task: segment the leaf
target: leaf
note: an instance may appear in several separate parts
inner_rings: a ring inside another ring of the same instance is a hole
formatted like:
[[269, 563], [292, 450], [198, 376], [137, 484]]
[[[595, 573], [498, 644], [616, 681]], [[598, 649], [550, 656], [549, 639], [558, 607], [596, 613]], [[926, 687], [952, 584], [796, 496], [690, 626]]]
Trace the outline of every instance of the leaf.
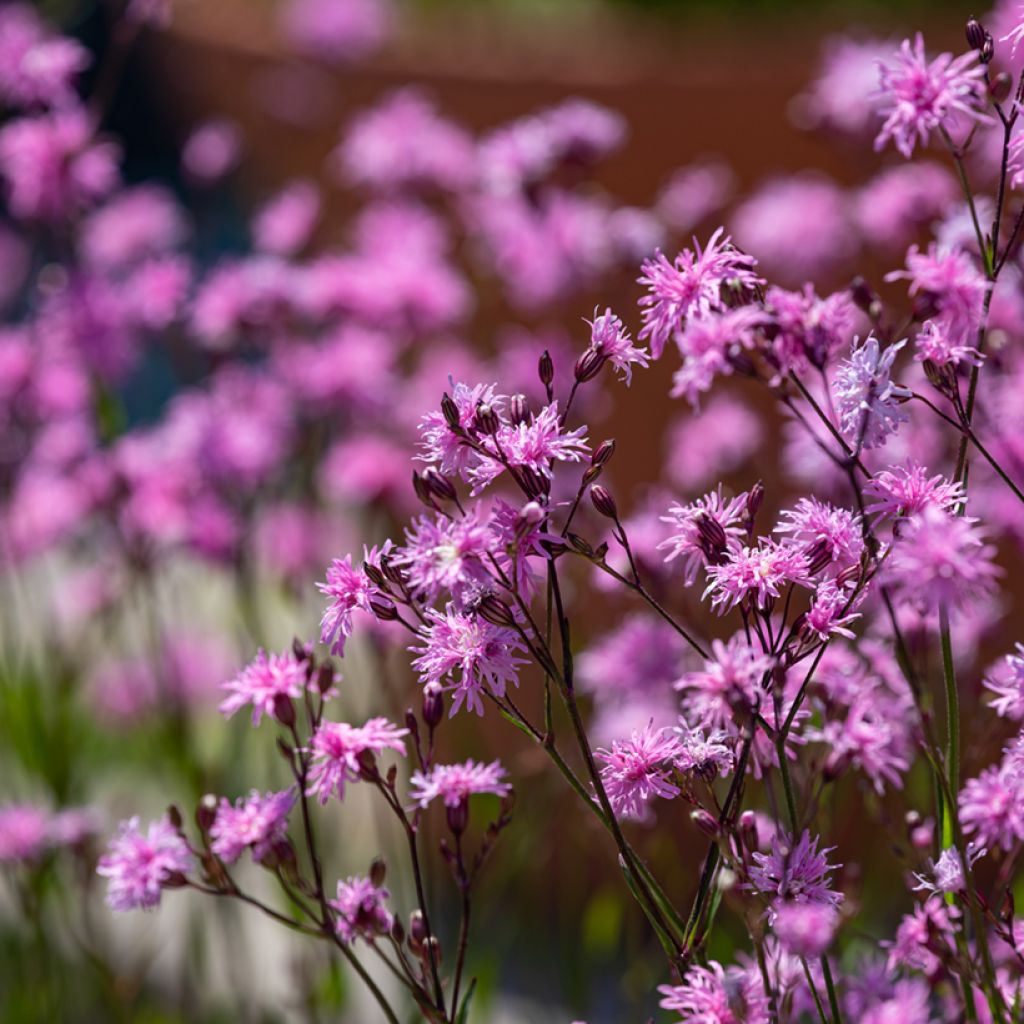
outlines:
[[456, 1024], [467, 1024], [470, 1004], [476, 989], [476, 978], [474, 977], [471, 981], [456, 1018]]

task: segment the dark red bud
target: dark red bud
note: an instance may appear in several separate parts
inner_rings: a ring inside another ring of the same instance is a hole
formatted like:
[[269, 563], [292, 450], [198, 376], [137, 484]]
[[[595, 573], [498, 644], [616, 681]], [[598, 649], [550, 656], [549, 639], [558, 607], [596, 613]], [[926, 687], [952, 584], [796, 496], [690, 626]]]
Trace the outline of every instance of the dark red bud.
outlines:
[[289, 728], [295, 724], [296, 718], [294, 706], [290, 697], [282, 693], [277, 693], [273, 699], [273, 716], [276, 721]]
[[599, 514], [613, 520], [617, 521], [618, 517], [617, 505], [613, 497], [609, 491], [600, 484], [596, 484], [591, 487], [590, 496], [592, 503]]
[[454, 431], [459, 432], [462, 430], [459, 412], [457, 405], [447, 392], [443, 394], [441, 402], [441, 411], [449, 428]]
[[216, 817], [218, 805], [217, 797], [212, 794], [206, 794], [200, 800], [197, 806], [195, 814], [195, 820], [200, 831], [204, 833], [208, 832]]
[[538, 365], [539, 378], [542, 384], [547, 388], [552, 384], [554, 377], [554, 367], [552, 359], [549, 352], [545, 350], [540, 357]]

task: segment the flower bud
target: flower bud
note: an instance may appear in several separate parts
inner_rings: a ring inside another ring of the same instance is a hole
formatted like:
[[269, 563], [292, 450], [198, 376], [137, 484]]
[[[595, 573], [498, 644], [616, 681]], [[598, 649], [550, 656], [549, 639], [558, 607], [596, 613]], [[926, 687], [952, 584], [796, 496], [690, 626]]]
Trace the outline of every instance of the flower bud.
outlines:
[[391, 582], [399, 586], [404, 586], [405, 580], [405, 575], [403, 570], [399, 566], [395, 565], [386, 556], [382, 555], [380, 560], [381, 564], [381, 569], [385, 577]]
[[177, 832], [181, 832], [183, 828], [183, 819], [179, 809], [176, 805], [172, 804], [167, 809], [167, 816], [171, 824]]
[[765, 495], [765, 488], [762, 481], [758, 480], [753, 486], [748, 493], [747, 498], [747, 512], [751, 520], [755, 519], [763, 503]]
[[295, 711], [293, 703], [290, 697], [282, 693], [274, 694], [273, 703], [273, 715], [274, 719], [287, 728], [294, 726], [296, 719]]
[[334, 684], [336, 679], [333, 667], [329, 664], [324, 663], [318, 670], [316, 680], [317, 688], [321, 695], [325, 695], [330, 691]]
[[992, 78], [989, 89], [989, 94], [992, 101], [996, 103], [1000, 103], [1004, 102], [1009, 98], [1013, 82], [1012, 78], [1008, 72], [1001, 71]]
[[301, 641], [298, 637], [294, 637], [292, 643], [292, 652], [297, 662], [304, 662], [312, 660], [313, 656], [313, 644]]
[[546, 512], [542, 505], [533, 500], [524, 505], [517, 515], [514, 532], [517, 542], [521, 541], [526, 536], [546, 518]]
[[528, 465], [513, 467], [513, 474], [517, 482], [529, 498], [535, 500], [548, 495], [550, 491], [550, 480], [543, 474]]
[[448, 806], [446, 809], [448, 828], [456, 835], [461, 835], [465, 830], [468, 824], [469, 811], [467, 799], [462, 799], [456, 807]]
[[614, 438], [602, 442], [593, 453], [591, 461], [591, 465], [597, 467], [603, 467], [609, 462], [614, 454], [616, 445]]
[[395, 621], [400, 617], [396, 605], [390, 599], [380, 596], [375, 596], [370, 598], [369, 603], [371, 611], [379, 621]]
[[369, 872], [369, 878], [374, 887], [379, 888], [383, 885], [386, 875], [386, 864], [380, 857], [376, 857], [372, 863]]
[[414, 712], [410, 707], [405, 711], [405, 725], [414, 741], [418, 743], [419, 733], [419, 724]]
[[594, 549], [582, 536], [570, 531], [567, 536], [570, 544], [574, 550], [587, 557], [594, 557]]
[[441, 402], [441, 411], [449, 428], [457, 433], [462, 431], [459, 411], [457, 405], [447, 392], [444, 392]]
[[366, 749], [361, 751], [357, 756], [360, 777], [367, 781], [376, 781], [379, 777], [379, 772], [377, 767], [375, 754], [370, 750]]
[[727, 547], [727, 537], [723, 527], [712, 515], [702, 512], [695, 517], [695, 522], [702, 549], [710, 561], [717, 561], [725, 551]]
[[756, 814], [750, 810], [746, 810], [740, 815], [739, 822], [739, 832], [744, 848], [749, 851], [756, 851], [759, 846], [757, 823]]
[[599, 514], [607, 518], [617, 521], [618, 517], [617, 505], [613, 497], [609, 491], [600, 484], [596, 484], [591, 487], [590, 496], [593, 505]]
[[868, 315], [873, 320], [878, 320], [882, 312], [882, 306], [878, 296], [863, 276], [856, 276], [850, 284], [850, 293], [855, 305]]
[[994, 56], [994, 40], [991, 34], [986, 31], [985, 35], [985, 39], [979, 52], [979, 59], [982, 64], [989, 64], [992, 60]]
[[704, 834], [713, 839], [718, 837], [719, 832], [719, 824], [716, 818], [705, 809], [697, 808], [691, 814], [691, 819]]
[[596, 377], [607, 360], [607, 357], [593, 348], [589, 348], [577, 359], [574, 369], [574, 376], [577, 383], [585, 383]]
[[423, 480], [421, 475], [417, 470], [413, 470], [412, 475], [412, 482], [414, 491], [419, 501], [429, 507], [433, 504], [429, 489]]
[[539, 359], [538, 368], [539, 379], [546, 388], [550, 387], [554, 378], [554, 367], [552, 359], [548, 350], [544, 350]]
[[387, 589], [387, 582], [381, 570], [377, 567], [367, 563], [363, 568], [364, 573], [373, 585], [379, 588]]
[[398, 916], [395, 916], [392, 923], [391, 932], [392, 939], [399, 945], [405, 940], [406, 933], [405, 928]]
[[474, 424], [477, 429], [482, 433], [492, 435], [496, 433], [500, 426], [500, 419], [490, 404], [481, 401], [476, 405]]
[[525, 395], [521, 394], [517, 394], [511, 397], [509, 404], [509, 415], [511, 422], [515, 425], [523, 424], [527, 422], [529, 418], [529, 407]]
[[208, 832], [216, 817], [218, 804], [217, 798], [212, 794], [205, 794], [198, 803], [195, 814], [195, 820], [200, 831], [204, 833]]
[[512, 629], [516, 624], [511, 609], [504, 601], [492, 594], [487, 594], [477, 603], [476, 610], [477, 615], [493, 625]]
[[430, 729], [436, 728], [443, 718], [444, 712], [443, 691], [437, 683], [429, 683], [424, 687], [423, 696], [422, 718]]
[[970, 16], [967, 20], [965, 27], [965, 35], [968, 46], [973, 49], [979, 50], [983, 47], [987, 33], [981, 23], [974, 16]]
[[427, 467], [422, 474], [422, 481], [429, 494], [445, 501], [454, 501], [457, 497], [457, 492], [451, 480], [442, 474], [435, 467]]
[[422, 911], [416, 910], [410, 914], [409, 925], [409, 934], [410, 944], [414, 943], [420, 947], [427, 939], [428, 933]]

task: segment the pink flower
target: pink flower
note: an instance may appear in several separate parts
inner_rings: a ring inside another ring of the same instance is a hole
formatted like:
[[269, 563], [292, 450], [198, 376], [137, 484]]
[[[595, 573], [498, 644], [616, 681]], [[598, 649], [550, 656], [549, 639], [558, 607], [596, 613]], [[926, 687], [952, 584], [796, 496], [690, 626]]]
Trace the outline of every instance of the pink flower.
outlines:
[[657, 210], [668, 224], [680, 233], [689, 233], [710, 215], [719, 211], [730, 198], [736, 187], [736, 175], [729, 165], [718, 161], [709, 160], [692, 164], [674, 171], [660, 193], [657, 202]]
[[124, 269], [146, 257], [160, 255], [181, 245], [189, 233], [185, 215], [170, 192], [158, 186], [140, 185], [120, 191], [99, 209], [91, 213], [82, 225], [79, 243], [83, 260], [92, 267], [110, 271]]
[[1018, 4], [1018, 11], [1015, 17], [1011, 28], [1006, 34], [1000, 37], [1000, 42], [1012, 42], [1012, 55], [1016, 57], [1017, 49], [1024, 37], [1024, 13]]
[[59, 222], [87, 208], [113, 190], [118, 182], [118, 148], [112, 143], [95, 139], [89, 115], [80, 107], [68, 107], [53, 113], [9, 121], [0, 132], [0, 171], [6, 184], [10, 212], [19, 219]]
[[684, 559], [684, 584], [692, 585], [700, 569], [720, 559], [729, 548], [737, 546], [745, 533], [748, 514], [746, 492], [726, 501], [720, 486], [689, 505], [672, 505], [661, 521], [671, 524], [676, 531], [658, 545], [659, 549], [668, 549], [665, 562], [681, 557]]
[[890, 946], [887, 965], [891, 972], [900, 966], [923, 972], [930, 977], [942, 968], [943, 958], [938, 953], [953, 954], [959, 909], [954, 906], [947, 906], [940, 897], [931, 897], [923, 905], [915, 907], [911, 914], [905, 915], [898, 928], [893, 942], [883, 944]]
[[368, 753], [375, 758], [389, 748], [405, 756], [404, 736], [408, 735], [408, 730], [395, 725], [382, 716], [368, 720], [363, 726], [353, 726], [347, 723], [323, 722], [314, 734], [310, 747], [312, 762], [307, 795], [316, 795], [321, 804], [326, 804], [333, 792], [340, 801], [344, 798], [345, 783], [358, 781], [362, 776], [361, 758]]
[[640, 299], [644, 323], [638, 339], [650, 339], [652, 358], [659, 359], [672, 332], [680, 327], [687, 318], [696, 315], [706, 316], [722, 306], [722, 287], [742, 289], [756, 287], [763, 282], [755, 273], [756, 260], [734, 248], [728, 235], [723, 240], [724, 229], [719, 228], [713, 234], [703, 250], [694, 238], [694, 249], [682, 250], [671, 263], [661, 252], [643, 263], [640, 283], [646, 287], [648, 293]]
[[741, 634], [736, 634], [726, 644], [717, 639], [712, 641], [711, 649], [712, 657], [706, 661], [701, 669], [683, 674], [673, 686], [684, 693], [683, 708], [688, 717], [705, 728], [734, 730], [734, 719], [742, 719], [759, 705], [763, 691], [762, 680], [772, 667], [772, 659], [755, 651]]
[[429, 186], [457, 190], [467, 184], [474, 174], [473, 145], [463, 130], [441, 116], [430, 99], [417, 89], [410, 87], [392, 93], [377, 107], [358, 115], [334, 158], [341, 177], [350, 182], [384, 190]]
[[599, 316], [595, 308], [594, 321], [588, 321], [591, 326], [591, 350], [610, 361], [627, 385], [631, 383], [633, 362], [646, 369], [649, 365], [647, 350], [638, 348], [634, 346], [620, 318], [614, 315], [610, 308]]
[[958, 343], [947, 331], [942, 324], [934, 320], [928, 320], [922, 327], [914, 342], [916, 350], [915, 359], [922, 361], [928, 361], [938, 366], [957, 366], [963, 363], [972, 366], [980, 366], [984, 358], [975, 347]]
[[838, 292], [824, 298], [819, 298], [809, 283], [800, 291], [789, 291], [771, 286], [766, 293], [766, 301], [779, 332], [771, 341], [772, 351], [779, 365], [779, 374], [807, 370], [808, 363], [816, 367], [824, 367], [834, 354], [849, 342], [855, 318], [855, 309], [847, 292]]
[[107, 903], [114, 911], [125, 911], [137, 908], [150, 909], [159, 904], [163, 889], [174, 884], [191, 869], [193, 860], [188, 844], [166, 817], [150, 824], [145, 834], [140, 830], [138, 816], [121, 824], [119, 834], [111, 841], [107, 853], [100, 858], [96, 872], [108, 879]]
[[248, 704], [253, 706], [252, 724], [257, 726], [264, 714], [277, 720], [277, 700], [289, 701], [300, 697], [308, 683], [305, 664], [297, 660], [292, 652], [268, 655], [261, 649], [253, 662], [236, 677], [222, 685], [230, 694], [219, 704], [219, 711], [229, 717]]
[[944, 608], [951, 612], [990, 592], [1000, 571], [993, 561], [997, 549], [985, 540], [975, 521], [968, 517], [952, 515], [934, 506], [928, 506], [901, 527], [887, 570], [897, 595], [924, 610], [933, 611]]
[[890, 139], [905, 158], [911, 158], [916, 142], [927, 144], [931, 133], [941, 127], [951, 128], [959, 117], [969, 122], [986, 123], [990, 120], [983, 110], [986, 101], [985, 66], [979, 63], [974, 50], [955, 59], [946, 52], [929, 63], [926, 56], [922, 34], [917, 33], [913, 46], [905, 39], [890, 64], [880, 62], [880, 112], [886, 119], [875, 141], [875, 150], [881, 150]]
[[948, 213], [961, 195], [955, 179], [945, 167], [935, 163], [921, 161], [887, 168], [860, 189], [856, 201], [856, 220], [862, 233], [870, 244], [886, 251], [896, 250], [906, 246], [917, 234], [921, 227]]
[[980, 776], [970, 779], [964, 786], [959, 797], [960, 816], [965, 834], [976, 836], [979, 845], [987, 848], [1000, 847], [1007, 851], [1014, 849], [1024, 838], [1024, 780], [1006, 764], [986, 769]]
[[1015, 644], [1017, 653], [1006, 655], [985, 677], [983, 685], [996, 696], [989, 704], [1000, 717], [1007, 717], [1017, 722], [1024, 721], [1024, 644]]
[[275, 842], [286, 837], [289, 813], [296, 799], [295, 789], [262, 795], [254, 789], [247, 798], [241, 798], [233, 805], [224, 797], [220, 801], [214, 821], [210, 828], [211, 850], [227, 864], [236, 862], [245, 849], [251, 847], [254, 860], [259, 861], [269, 852]]
[[503, 781], [506, 771], [497, 760], [486, 764], [469, 760], [461, 764], [435, 765], [426, 773], [417, 770], [410, 779], [410, 795], [422, 809], [436, 799], [440, 799], [447, 808], [458, 808], [474, 794], [492, 794], [503, 798], [511, 792], [511, 785]]
[[457, 519], [450, 519], [444, 515], [424, 516], [414, 519], [406, 531], [406, 542], [393, 556], [393, 564], [407, 568], [409, 588], [430, 604], [444, 593], [458, 598], [467, 591], [490, 580], [487, 559], [493, 546], [491, 531], [479, 505], [469, 508], [467, 514]]
[[712, 959], [707, 967], [693, 966], [688, 969], [680, 985], [661, 985], [658, 990], [662, 996], [660, 1008], [678, 1013], [680, 1022], [691, 1022], [695, 1024], [742, 1024], [745, 1018], [734, 1012], [731, 989], [722, 966]]
[[840, 428], [848, 442], [860, 448], [868, 449], [881, 446], [909, 417], [900, 407], [899, 400], [908, 398], [912, 395], [909, 389], [897, 385], [890, 379], [893, 363], [905, 340], [892, 344], [882, 352], [878, 340], [871, 334], [863, 344], [853, 350], [850, 358], [839, 364], [832, 387], [835, 398]]
[[822, 956], [832, 942], [839, 920], [839, 915], [834, 907], [828, 904], [784, 901], [777, 905], [773, 929], [783, 949], [795, 956], [813, 959]]
[[41, 808], [28, 804], [10, 804], [0, 807], [0, 864], [13, 864], [33, 861], [39, 858], [49, 847], [51, 837], [50, 830], [50, 816]]
[[776, 526], [774, 532], [787, 535], [785, 541], [802, 550], [810, 565], [812, 572], [816, 573], [829, 565], [841, 570], [859, 562], [864, 546], [862, 527], [860, 518], [847, 509], [839, 508], [813, 498], [801, 498], [793, 510], [782, 510], [780, 517], [785, 521]]
[[54, 34], [27, 3], [13, 3], [0, 10], [0, 96], [8, 106], [31, 107], [37, 105], [59, 106], [71, 103], [76, 99], [74, 81], [91, 63], [91, 54], [75, 40]]
[[203, 123], [194, 130], [184, 144], [181, 155], [183, 170], [198, 184], [208, 186], [215, 184], [236, 168], [241, 158], [243, 143], [242, 131], [235, 122], [224, 119], [214, 119]]
[[300, 53], [332, 63], [343, 63], [366, 58], [378, 50], [391, 31], [394, 13], [390, 0], [287, 0], [281, 15], [282, 28], [289, 41]]
[[757, 452], [762, 442], [762, 424], [759, 416], [744, 403], [723, 393], [713, 397], [699, 412], [677, 420], [670, 430], [665, 447], [669, 479], [685, 491], [701, 490], [711, 482], [735, 471]]
[[914, 516], [931, 506], [949, 512], [967, 499], [960, 484], [948, 481], [939, 474], [929, 477], [924, 466], [914, 460], [910, 460], [903, 466], [892, 466], [874, 475], [864, 486], [864, 496], [868, 500], [865, 513], [891, 517]]
[[783, 588], [789, 584], [807, 584], [810, 569], [806, 556], [788, 544], [782, 544], [761, 537], [756, 547], [740, 546], [727, 552], [722, 561], [707, 567], [707, 584], [703, 597], [711, 596], [711, 606], [721, 614], [749, 598], [761, 608], [767, 608], [773, 600], [780, 596]]
[[292, 256], [304, 248], [312, 234], [320, 214], [321, 203], [319, 189], [309, 180], [300, 179], [290, 183], [256, 212], [252, 228], [255, 245], [262, 251], [285, 257]]
[[862, 40], [843, 36], [834, 36], [826, 41], [820, 67], [820, 75], [811, 85], [797, 110], [812, 125], [858, 136], [868, 133], [876, 122], [879, 99], [877, 92], [879, 59], [891, 54], [893, 43], [887, 40], [873, 39]]
[[432, 609], [427, 611], [428, 624], [422, 632], [424, 646], [409, 648], [418, 655], [412, 663], [422, 683], [448, 684], [443, 688], [454, 691], [455, 695], [450, 714], [454, 716], [463, 704], [479, 715], [483, 714], [482, 694], [489, 689], [496, 697], [503, 697], [508, 684], [518, 685], [518, 668], [526, 662], [515, 654], [526, 649], [514, 630], [494, 625], [481, 618], [460, 613], [450, 604], [443, 615]]
[[597, 748], [594, 753], [598, 762], [603, 762], [600, 776], [614, 811], [619, 816], [641, 820], [649, 816], [648, 804], [656, 797], [671, 799], [679, 795], [679, 788], [670, 781], [676, 760], [682, 751], [679, 736], [667, 728], [655, 728], [653, 719], [642, 729], [633, 731], [629, 739], [613, 741], [610, 749]]
[[378, 592], [363, 570], [353, 568], [351, 555], [346, 555], [343, 560], [335, 559], [327, 570], [325, 582], [317, 584], [318, 589], [331, 600], [324, 612], [321, 621], [321, 642], [329, 645], [332, 653], [343, 656], [346, 639], [353, 633], [353, 613], [357, 610], [370, 612], [370, 599]]
[[368, 941], [387, 934], [391, 929], [394, 918], [384, 905], [391, 895], [387, 889], [376, 885], [367, 877], [350, 877], [337, 883], [336, 898], [327, 902], [338, 914], [335, 924], [335, 930], [344, 943], [350, 943], [357, 937], [362, 937]]

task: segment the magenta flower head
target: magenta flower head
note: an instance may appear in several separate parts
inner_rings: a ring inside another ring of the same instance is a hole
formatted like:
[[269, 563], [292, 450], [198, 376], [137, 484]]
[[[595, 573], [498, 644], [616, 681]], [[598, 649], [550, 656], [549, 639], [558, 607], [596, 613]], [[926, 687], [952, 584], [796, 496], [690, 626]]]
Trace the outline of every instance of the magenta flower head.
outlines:
[[608, 308], [600, 316], [595, 308], [594, 321], [587, 321], [591, 327], [591, 351], [597, 356], [608, 360], [619, 373], [627, 386], [632, 382], [632, 364], [636, 363], [645, 369], [649, 366], [647, 349], [635, 348], [621, 319]]
[[253, 859], [259, 861], [269, 852], [276, 841], [286, 837], [288, 816], [296, 798], [294, 787], [284, 791], [269, 793], [264, 796], [254, 789], [247, 798], [241, 798], [233, 805], [225, 798], [221, 799], [214, 821], [210, 827], [211, 849], [225, 863], [235, 863], [246, 848], [251, 848]]
[[377, 886], [367, 877], [350, 877], [337, 883], [336, 898], [327, 902], [337, 913], [335, 928], [340, 939], [345, 943], [350, 943], [359, 936], [368, 941], [388, 933], [394, 921], [393, 915], [385, 908], [385, 901], [391, 897], [387, 888]]
[[237, 124], [225, 119], [216, 119], [205, 122], [197, 127], [186, 141], [182, 151], [182, 165], [188, 177], [198, 184], [206, 186], [214, 185], [236, 168], [241, 159], [243, 144], [243, 136]]
[[991, 592], [1001, 571], [994, 561], [997, 549], [984, 538], [975, 521], [969, 517], [952, 515], [932, 505], [911, 518], [901, 527], [886, 571], [897, 594], [925, 612], [934, 612], [944, 608], [951, 612]]
[[983, 681], [986, 688], [996, 696], [989, 703], [999, 716], [1006, 717], [1018, 722], [1024, 721], [1024, 644], [1017, 643], [1015, 654], [1008, 654], [995, 666], [990, 670]]
[[805, 555], [791, 545], [779, 543], [762, 537], [756, 547], [740, 546], [727, 552], [720, 563], [707, 566], [707, 585], [703, 596], [711, 596], [711, 606], [721, 614], [748, 599], [764, 610], [780, 596], [784, 587], [790, 584], [807, 585], [809, 578], [810, 566]]
[[[353, 568], [351, 555], [346, 555], [344, 559], [335, 559], [327, 570], [325, 582], [317, 584], [318, 589], [331, 600], [321, 619], [321, 642], [329, 645], [332, 653], [343, 656], [346, 641], [353, 631], [353, 613], [357, 610], [371, 612], [370, 599], [378, 593], [378, 589], [366, 575], [364, 570]], [[388, 544], [381, 553], [387, 554]], [[367, 561], [375, 560], [368, 556]]]
[[0, 807], [0, 864], [9, 864], [34, 861], [46, 851], [50, 843], [50, 818], [46, 811], [39, 807], [29, 804], [14, 804]]
[[873, 476], [864, 486], [864, 495], [867, 500], [866, 513], [895, 518], [914, 516], [929, 507], [934, 507], [951, 513], [956, 506], [966, 501], [962, 486], [939, 475], [929, 476], [926, 468], [914, 460], [909, 460], [904, 466], [891, 466]]
[[839, 915], [835, 907], [826, 903], [813, 903], [792, 901], [784, 901], [777, 905], [773, 928], [782, 948], [794, 956], [816, 959], [824, 953], [831, 943], [838, 925]]
[[688, 969], [681, 985], [662, 985], [658, 990], [662, 996], [660, 1008], [678, 1013], [680, 1022], [698, 1022], [702, 1024], [740, 1024], [745, 1018], [735, 1012], [733, 989], [720, 963], [710, 960], [707, 967], [693, 966]]
[[280, 654], [267, 654], [261, 649], [252, 663], [237, 676], [222, 686], [229, 693], [219, 706], [219, 711], [229, 718], [244, 706], [251, 704], [253, 708], [252, 723], [258, 726], [264, 714], [279, 721], [280, 702], [299, 698], [308, 683], [305, 664], [297, 660], [291, 651]]
[[661, 252], [643, 263], [639, 281], [648, 291], [639, 301], [643, 311], [644, 325], [639, 335], [640, 340], [649, 339], [653, 359], [660, 357], [670, 336], [691, 316], [708, 314], [722, 306], [723, 287], [754, 288], [764, 282], [754, 271], [756, 260], [732, 246], [729, 237], [722, 238], [725, 229], [719, 228], [713, 234], [703, 250], [694, 239], [694, 248], [681, 251], [671, 263]]
[[318, 728], [311, 741], [312, 764], [307, 795], [315, 795], [321, 804], [326, 804], [333, 792], [340, 801], [344, 798], [345, 782], [355, 782], [363, 777], [363, 759], [368, 755], [373, 759], [389, 748], [405, 756], [404, 736], [408, 735], [408, 729], [398, 727], [383, 717], [369, 719], [363, 726], [353, 726], [347, 723], [323, 722]]
[[427, 772], [418, 771], [413, 774], [410, 781], [410, 795], [421, 808], [425, 808], [436, 799], [441, 799], [446, 808], [457, 809], [473, 795], [486, 793], [505, 798], [511, 791], [511, 785], [503, 780], [507, 772], [497, 760], [486, 764], [468, 760], [462, 764], [436, 765]]
[[600, 776], [614, 811], [619, 816], [640, 820], [649, 817], [648, 804], [656, 797], [670, 800], [679, 795], [679, 789], [671, 780], [676, 761], [682, 754], [682, 745], [679, 735], [669, 728], [656, 728], [652, 718], [643, 729], [634, 730], [628, 740], [613, 740], [610, 749], [597, 748], [594, 753], [597, 761], [603, 763]]
[[455, 693], [450, 715], [454, 716], [463, 704], [479, 715], [483, 714], [482, 696], [488, 690], [498, 697], [504, 696], [507, 684], [518, 685], [518, 669], [527, 662], [516, 655], [526, 649], [514, 630], [493, 624], [478, 616], [461, 614], [450, 604], [443, 615], [432, 609], [427, 612], [428, 624], [423, 631], [423, 646], [409, 648], [418, 655], [412, 663], [423, 684], [435, 683]]
[[891, 63], [880, 62], [880, 112], [886, 119], [875, 141], [875, 150], [881, 150], [890, 139], [902, 155], [909, 160], [917, 142], [926, 145], [931, 133], [943, 127], [950, 131], [958, 121], [988, 123], [990, 119], [984, 112], [986, 100], [985, 67], [979, 63], [974, 51], [955, 58], [948, 52], [928, 62], [922, 35], [918, 32], [913, 44], [905, 39]]
[[843, 894], [830, 889], [830, 875], [836, 866], [829, 863], [826, 857], [832, 848], [818, 851], [818, 838], [812, 838], [806, 829], [795, 843], [790, 835], [774, 836], [770, 853], [753, 852], [754, 865], [751, 869], [748, 888], [766, 897], [771, 901], [769, 916], [773, 922], [778, 908], [784, 902], [821, 904], [835, 908], [843, 901]]
[[140, 830], [138, 816], [121, 824], [119, 834], [111, 841], [107, 853], [100, 858], [96, 872], [108, 879], [107, 903], [114, 911], [125, 911], [137, 908], [150, 909], [159, 904], [163, 889], [174, 886], [192, 867], [193, 857], [186, 841], [167, 817], [151, 823], [145, 833]]

